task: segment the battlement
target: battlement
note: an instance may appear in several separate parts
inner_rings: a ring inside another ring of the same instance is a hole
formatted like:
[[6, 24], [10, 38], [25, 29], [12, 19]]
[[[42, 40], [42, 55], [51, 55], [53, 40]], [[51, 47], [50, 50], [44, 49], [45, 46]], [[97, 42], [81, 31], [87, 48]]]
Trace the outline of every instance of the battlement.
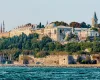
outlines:
[[22, 34], [23, 33], [25, 33], [27, 35], [32, 34], [32, 31], [37, 29], [37, 26], [38, 25], [29, 23], [24, 25], [19, 26], [16, 28], [15, 28], [12, 30], [8, 32], [1, 32], [0, 34], [0, 38], [5, 37], [9, 37], [18, 36]]
[[18, 26], [18, 27], [13, 29], [12, 31], [15, 30], [19, 30], [32, 29], [36, 29], [38, 27], [36, 26], [38, 25], [29, 23], [24, 25]]

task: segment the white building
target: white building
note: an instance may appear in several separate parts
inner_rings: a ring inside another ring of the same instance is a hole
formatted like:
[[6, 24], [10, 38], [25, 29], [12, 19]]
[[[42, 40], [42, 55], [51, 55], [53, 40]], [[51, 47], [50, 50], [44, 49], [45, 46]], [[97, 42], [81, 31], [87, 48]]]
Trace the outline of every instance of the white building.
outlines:
[[52, 40], [62, 42], [66, 42], [66, 37], [68, 37], [68, 35], [73, 34], [77, 35], [79, 38], [80, 41], [81, 39], [84, 40], [87, 40], [85, 39], [89, 36], [94, 37], [95, 36], [99, 36], [99, 32], [97, 31], [91, 30], [91, 28], [74, 28], [67, 26], [57, 26], [53, 23], [48, 25], [47, 25], [44, 30], [44, 34], [46, 37], [46, 35], [50, 37]]
[[55, 41], [61, 41], [59, 42], [64, 41], [65, 41], [66, 34], [70, 33], [71, 31], [72, 33], [72, 28], [67, 26], [55, 26], [55, 24], [49, 24], [51, 25], [47, 25], [44, 30], [44, 35], [46, 35], [53, 39]]
[[78, 36], [80, 40], [86, 40], [87, 37], [99, 37], [100, 35], [98, 31], [90, 30], [86, 31], [84, 31], [78, 32]]

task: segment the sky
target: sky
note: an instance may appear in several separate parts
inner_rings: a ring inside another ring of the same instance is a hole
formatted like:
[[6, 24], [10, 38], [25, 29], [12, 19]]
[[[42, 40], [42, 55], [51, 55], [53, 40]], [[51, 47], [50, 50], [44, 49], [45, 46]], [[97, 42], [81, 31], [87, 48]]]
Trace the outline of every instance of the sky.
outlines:
[[63, 21], [67, 23], [74, 22], [72, 21], [80, 22], [80, 23], [84, 21], [85, 22], [88, 24], [91, 24], [91, 19], [93, 16], [95, 10], [96, 14], [97, 12], [98, 22], [100, 22], [100, 10], [99, 8], [100, 4], [100, 0], [0, 0], [0, 25], [4, 19], [6, 30], [7, 31], [8, 31], [19, 26], [29, 23], [35, 24], [39, 24], [41, 21], [44, 26], [47, 22], [48, 21], [49, 23], [53, 21]]

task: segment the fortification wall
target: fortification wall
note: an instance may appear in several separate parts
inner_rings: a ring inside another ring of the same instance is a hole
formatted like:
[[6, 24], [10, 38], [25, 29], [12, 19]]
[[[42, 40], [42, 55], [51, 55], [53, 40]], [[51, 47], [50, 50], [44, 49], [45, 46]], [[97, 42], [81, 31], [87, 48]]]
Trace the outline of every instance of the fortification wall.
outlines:
[[[49, 55], [49, 56], [42, 58], [34, 58], [34, 56], [27, 56], [30, 57], [32, 59], [33, 59], [34, 62], [29, 64], [37, 64], [38, 62], [45, 65], [68, 65], [68, 55]], [[22, 55], [19, 57], [19, 62], [23, 63], [21, 62], [23, 62]], [[29, 61], [30, 61], [30, 60], [29, 59]]]
[[5, 38], [10, 37], [10, 32], [3, 32], [5, 33], [0, 33], [0, 38], [5, 37]]
[[14, 29], [10, 31], [10, 37], [17, 36], [21, 35], [23, 33], [27, 35], [32, 34], [32, 30], [33, 32], [35, 28], [36, 30], [37, 25], [33, 24], [29, 24], [31, 23], [25, 25], [19, 26], [17, 27], [19, 28], [14, 28]]
[[25, 33], [27, 35], [31, 34], [33, 32], [31, 30], [27, 29], [22, 30], [18, 29], [19, 30], [14, 30], [10, 31], [10, 37], [22, 35], [20, 34]]

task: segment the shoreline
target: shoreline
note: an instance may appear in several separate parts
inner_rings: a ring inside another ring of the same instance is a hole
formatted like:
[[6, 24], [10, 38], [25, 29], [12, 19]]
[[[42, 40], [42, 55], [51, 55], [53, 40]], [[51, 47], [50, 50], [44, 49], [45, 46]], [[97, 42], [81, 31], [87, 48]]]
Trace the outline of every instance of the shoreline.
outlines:
[[71, 68], [100, 68], [100, 64], [83, 64], [85, 65], [81, 64], [76, 64], [72, 65], [74, 64], [66, 65], [41, 65], [27, 64], [16, 64], [18, 65], [12, 64], [0, 64], [0, 67], [60, 67], [64, 68], [62, 67]]

